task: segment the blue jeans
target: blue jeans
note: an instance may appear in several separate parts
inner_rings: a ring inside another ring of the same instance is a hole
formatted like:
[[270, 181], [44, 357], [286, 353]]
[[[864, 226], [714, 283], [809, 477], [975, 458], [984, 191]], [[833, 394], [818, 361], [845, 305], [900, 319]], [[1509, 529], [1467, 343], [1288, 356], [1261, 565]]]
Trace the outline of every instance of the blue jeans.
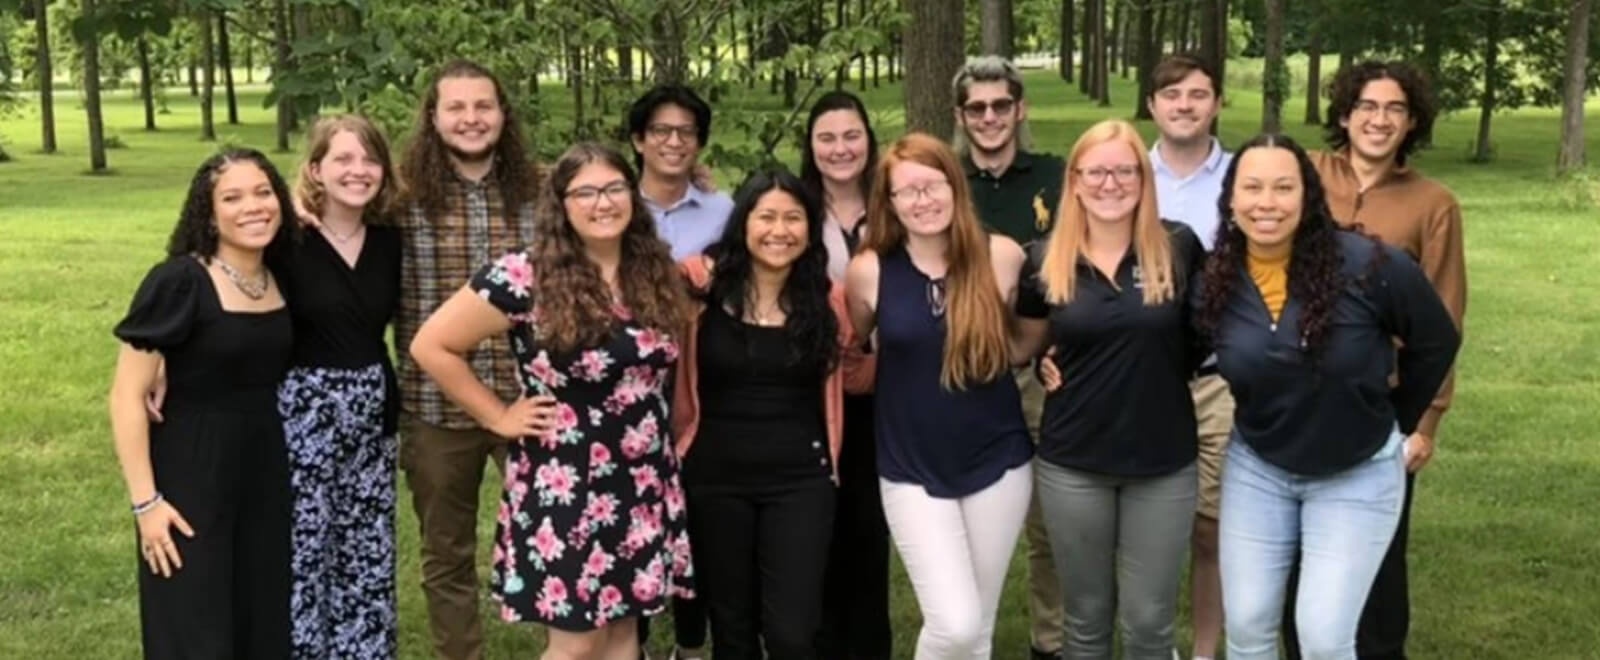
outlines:
[[1229, 442], [1223, 476], [1220, 518], [1220, 563], [1227, 638], [1227, 657], [1231, 660], [1278, 660], [1277, 639], [1289, 571], [1298, 559], [1301, 571], [1296, 612], [1297, 630], [1305, 660], [1354, 660], [1357, 623], [1377, 571], [1397, 526], [1405, 489], [1403, 437], [1397, 430], [1373, 458], [1339, 473], [1318, 477], [1299, 476], [1266, 462], [1242, 441]]

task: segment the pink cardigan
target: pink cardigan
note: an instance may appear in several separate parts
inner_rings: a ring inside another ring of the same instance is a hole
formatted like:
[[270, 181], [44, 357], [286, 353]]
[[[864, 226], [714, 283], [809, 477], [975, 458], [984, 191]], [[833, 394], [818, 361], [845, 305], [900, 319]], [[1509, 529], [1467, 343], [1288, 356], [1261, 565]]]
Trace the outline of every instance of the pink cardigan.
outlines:
[[[862, 393], [871, 391], [875, 372], [875, 357], [861, 352], [855, 345], [854, 335], [845, 306], [843, 288], [835, 281], [830, 292], [829, 301], [837, 319], [841, 353], [838, 365], [827, 376], [823, 389], [823, 403], [826, 430], [836, 481], [838, 460], [842, 439], [843, 396], [845, 392]], [[690, 317], [690, 323], [680, 342], [680, 354], [676, 372], [676, 382], [671, 416], [676, 450], [680, 458], [687, 455], [695, 438], [700, 414], [697, 365], [697, 341], [700, 316], [704, 311], [704, 305], [697, 304]], [[704, 290], [710, 283], [710, 259], [697, 255], [685, 259], [679, 266], [695, 290]]]

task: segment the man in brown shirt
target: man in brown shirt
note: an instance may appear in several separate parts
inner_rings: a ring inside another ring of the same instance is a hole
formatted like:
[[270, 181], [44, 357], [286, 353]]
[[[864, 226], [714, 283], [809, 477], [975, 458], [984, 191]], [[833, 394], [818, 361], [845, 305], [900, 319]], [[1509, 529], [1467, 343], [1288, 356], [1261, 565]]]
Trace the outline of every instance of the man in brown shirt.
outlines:
[[[1312, 154], [1333, 215], [1342, 225], [1356, 224], [1416, 259], [1461, 330], [1466, 303], [1466, 281], [1461, 210], [1455, 197], [1445, 186], [1411, 169], [1407, 159], [1429, 143], [1437, 109], [1423, 74], [1405, 63], [1368, 61], [1339, 70], [1332, 82], [1325, 131], [1330, 151]], [[1438, 425], [1453, 395], [1453, 373], [1446, 381], [1405, 446], [1408, 486], [1400, 521], [1363, 611], [1357, 637], [1357, 654], [1363, 660], [1405, 658], [1405, 642], [1409, 627], [1409, 596], [1406, 555], [1412, 492], [1415, 476], [1432, 458]], [[1292, 624], [1285, 624], [1286, 632], [1292, 634]]]
[[[423, 586], [436, 657], [458, 660], [481, 658], [482, 632], [479, 620], [475, 556], [478, 497], [486, 459], [503, 465], [506, 441], [485, 429], [446, 398], [410, 357], [408, 347], [418, 328], [439, 305], [467, 283], [472, 273], [503, 253], [526, 246], [533, 238], [534, 169], [527, 155], [519, 123], [498, 81], [483, 66], [458, 60], [441, 66], [419, 111], [417, 124], [399, 169], [409, 197], [398, 218], [403, 244], [400, 304], [395, 327], [402, 412], [400, 462], [406, 473], [421, 530]], [[478, 377], [508, 402], [522, 395], [508, 342], [503, 336], [486, 342], [467, 357]]]

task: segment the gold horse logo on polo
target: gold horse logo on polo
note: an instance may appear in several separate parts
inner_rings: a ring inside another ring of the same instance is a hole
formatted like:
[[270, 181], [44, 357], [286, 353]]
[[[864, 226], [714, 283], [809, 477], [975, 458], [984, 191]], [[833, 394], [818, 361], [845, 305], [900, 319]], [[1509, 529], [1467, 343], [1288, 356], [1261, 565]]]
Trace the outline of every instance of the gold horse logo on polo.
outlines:
[[1048, 229], [1050, 224], [1050, 213], [1042, 197], [1044, 190], [1035, 194], [1032, 204], [1035, 215], [1035, 227], [1040, 231], [1044, 231]]

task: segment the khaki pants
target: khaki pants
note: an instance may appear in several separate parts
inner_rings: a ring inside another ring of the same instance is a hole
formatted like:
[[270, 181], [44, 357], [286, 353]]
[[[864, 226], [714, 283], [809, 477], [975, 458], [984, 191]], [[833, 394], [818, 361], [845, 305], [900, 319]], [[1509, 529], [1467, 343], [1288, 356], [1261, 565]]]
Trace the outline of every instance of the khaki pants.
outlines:
[[1210, 374], [1191, 380], [1190, 387], [1197, 419], [1198, 442], [1198, 473], [1197, 514], [1217, 521], [1220, 504], [1220, 488], [1223, 459], [1232, 429], [1235, 405], [1227, 384], [1220, 375]]
[[[1024, 533], [1027, 543], [1027, 555], [1029, 574], [1030, 640], [1033, 648], [1052, 653], [1061, 650], [1064, 644], [1064, 600], [1038, 498], [1038, 488], [1034, 488], [1025, 520]], [[1021, 393], [1024, 417], [1032, 439], [1037, 445], [1045, 391], [1031, 366], [1016, 371], [1017, 384]]]
[[437, 657], [449, 660], [479, 660], [482, 652], [483, 635], [478, 613], [478, 581], [475, 565], [478, 498], [486, 460], [491, 459], [503, 470], [506, 454], [505, 441], [484, 429], [455, 430], [434, 426], [408, 415], [402, 420], [400, 458], [412, 495], [412, 503], [421, 527], [423, 589], [426, 598], [431, 635]]

